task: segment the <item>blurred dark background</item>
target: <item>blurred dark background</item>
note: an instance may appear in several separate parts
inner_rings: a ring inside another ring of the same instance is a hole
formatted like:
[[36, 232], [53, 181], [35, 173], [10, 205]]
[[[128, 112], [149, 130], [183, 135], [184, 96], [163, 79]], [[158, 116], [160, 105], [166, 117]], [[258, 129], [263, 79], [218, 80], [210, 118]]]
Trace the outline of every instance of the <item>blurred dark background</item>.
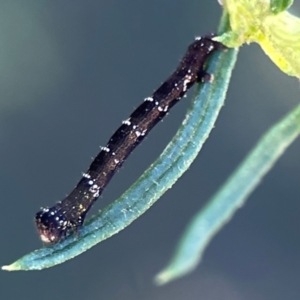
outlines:
[[[104, 145], [123, 120], [170, 75], [195, 36], [215, 31], [221, 14], [221, 9], [216, 1], [155, 0], [151, 1], [92, 0], [82, 1], [33, 0], [29, 1], [0, 1], [0, 133], [1, 245], [0, 265], [7, 264], [42, 245], [34, 228], [33, 218], [40, 206], [52, 205], [70, 192], [99, 150], [99, 145]], [[163, 287], [153, 286], [153, 277], [167, 262], [181, 233], [192, 216], [220, 186], [268, 128], [299, 103], [299, 82], [279, 71], [256, 44], [241, 48], [226, 102], [212, 134], [200, 155], [187, 173], [144, 215], [125, 230], [82, 255], [59, 266], [41, 271], [19, 272], [0, 272], [0, 299], [86, 299], [126, 300], [151, 299], [268, 300], [299, 300], [300, 294], [300, 141], [295, 141], [233, 219], [213, 240], [206, 251], [202, 263], [192, 274]], [[159, 154], [179, 127], [190, 101], [186, 99], [174, 107], [165, 121], [161, 122], [131, 156], [110, 184], [92, 213], [119, 197], [142, 173]], [[299, 1], [292, 8], [300, 16]]]

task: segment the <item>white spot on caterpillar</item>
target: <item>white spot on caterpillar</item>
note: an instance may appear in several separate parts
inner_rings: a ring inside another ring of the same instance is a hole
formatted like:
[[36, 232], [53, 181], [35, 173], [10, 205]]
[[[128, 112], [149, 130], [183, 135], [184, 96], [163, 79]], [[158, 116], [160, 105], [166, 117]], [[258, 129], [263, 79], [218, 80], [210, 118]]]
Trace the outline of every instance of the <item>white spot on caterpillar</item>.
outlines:
[[139, 126], [135, 125], [134, 124], [133, 129], [135, 129]]
[[141, 132], [140, 131], [136, 131], [135, 133], [138, 138], [141, 134]]
[[89, 185], [93, 185], [95, 183], [93, 182], [95, 181], [92, 180], [88, 181], [88, 183]]
[[152, 97], [148, 97], [143, 100], [146, 101], [153, 102], [153, 98]]
[[94, 184], [94, 185], [90, 187], [89, 191], [95, 194], [96, 193], [98, 192], [99, 194], [99, 189], [100, 189], [98, 185], [96, 184]]
[[86, 178], [90, 179], [92, 177], [90, 175], [86, 173], [82, 173], [82, 175], [85, 179]]
[[102, 151], [104, 151], [108, 153], [109, 151], [110, 153], [110, 149], [107, 147], [100, 147]]
[[197, 37], [194, 39], [198, 41], [202, 39], [202, 37]]
[[159, 103], [158, 101], [155, 101], [155, 104], [156, 106], [160, 104]]
[[160, 106], [159, 105], [157, 109], [159, 109], [157, 110], [161, 112], [162, 110], [163, 112], [163, 108]]
[[119, 160], [118, 159], [114, 159], [114, 161], [117, 165], [119, 162]]
[[169, 107], [167, 106], [165, 106], [164, 111], [165, 112], [167, 112]]
[[98, 196], [99, 198], [99, 190], [97, 191], [93, 194], [93, 197], [97, 198]]
[[147, 130], [148, 129], [144, 129], [141, 133], [141, 136], [144, 136], [146, 134]]
[[213, 44], [212, 46], [211, 44], [208, 48], [208, 51], [212, 51], [214, 48]]
[[112, 152], [112, 155], [115, 156], [117, 154], [114, 152]]
[[130, 118], [128, 118], [128, 119], [122, 122], [122, 124], [129, 125], [127, 126], [131, 125]]
[[190, 75], [186, 75], [185, 78], [184, 82], [183, 83], [183, 92], [185, 92], [186, 91], [188, 87], [187, 86], [191, 81], [192, 77]]

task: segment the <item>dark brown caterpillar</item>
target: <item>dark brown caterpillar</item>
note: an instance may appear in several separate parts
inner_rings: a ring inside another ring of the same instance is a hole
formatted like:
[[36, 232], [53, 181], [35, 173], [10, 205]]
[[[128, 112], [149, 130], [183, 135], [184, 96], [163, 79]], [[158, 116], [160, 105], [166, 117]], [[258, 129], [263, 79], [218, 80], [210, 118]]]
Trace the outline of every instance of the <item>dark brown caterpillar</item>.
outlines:
[[144, 102], [129, 116], [117, 130], [110, 139], [105, 147], [103, 147], [73, 191], [63, 200], [59, 202], [51, 208], [44, 208], [36, 214], [36, 225], [42, 241], [46, 243], [56, 243], [63, 239], [72, 232], [77, 231], [82, 225], [88, 211], [100, 195], [113, 176], [129, 155], [144, 138], [149, 132], [185, 94], [187, 90], [197, 82], [204, 80], [207, 75], [203, 69], [208, 58], [214, 51], [223, 47], [220, 43], [213, 41], [210, 36], [198, 38], [189, 46], [187, 52], [174, 73], [154, 92], [152, 96], [145, 98]]

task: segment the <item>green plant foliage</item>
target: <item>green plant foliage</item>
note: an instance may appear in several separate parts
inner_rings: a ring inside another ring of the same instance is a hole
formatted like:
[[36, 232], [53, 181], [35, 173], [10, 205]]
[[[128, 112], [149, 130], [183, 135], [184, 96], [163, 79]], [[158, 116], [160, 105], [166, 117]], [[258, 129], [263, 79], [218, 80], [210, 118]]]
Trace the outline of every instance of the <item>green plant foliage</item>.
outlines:
[[277, 14], [286, 10], [292, 5], [293, 1], [294, 0], [271, 0], [270, 7], [271, 10], [273, 14]]
[[[125, 228], [146, 211], [173, 185], [190, 166], [198, 154], [213, 128], [220, 111], [223, 106], [232, 70], [236, 60], [237, 50], [232, 49], [225, 51], [220, 51], [214, 54], [208, 65], [208, 73], [215, 75], [212, 83], [206, 82], [198, 88], [193, 102], [182, 125], [175, 136], [158, 159], [149, 168], [134, 185], [117, 200], [100, 212], [84, 225], [79, 235], [69, 237], [60, 243], [44, 248], [35, 251], [26, 255], [10, 265], [1, 268], [8, 271], [18, 270], [38, 270], [54, 266], [72, 258], [82, 253], [98, 243], [110, 237]], [[228, 29], [228, 20], [223, 18], [221, 32]]]
[[[224, 7], [229, 14], [231, 30], [216, 38], [219, 41], [230, 47], [238, 47], [245, 43], [250, 43], [254, 42], [258, 43], [275, 64], [286, 74], [300, 78], [300, 19], [286, 11], [275, 14], [271, 9], [271, 3], [267, 0], [223, 0]], [[279, 2], [284, 2], [281, 7], [288, 7], [287, 1], [273, 1], [273, 9], [280, 11]]]
[[178, 245], [177, 249], [171, 261], [166, 268], [159, 273], [156, 277], [157, 284], [164, 284], [184, 275], [192, 271], [199, 263], [206, 247], [219, 230], [231, 219], [236, 211], [243, 205], [250, 194], [256, 188], [263, 178], [281, 156], [289, 145], [297, 138], [300, 133], [300, 105], [279, 122], [272, 127], [260, 140], [255, 147], [215, 195], [209, 200], [207, 204], [192, 220]]

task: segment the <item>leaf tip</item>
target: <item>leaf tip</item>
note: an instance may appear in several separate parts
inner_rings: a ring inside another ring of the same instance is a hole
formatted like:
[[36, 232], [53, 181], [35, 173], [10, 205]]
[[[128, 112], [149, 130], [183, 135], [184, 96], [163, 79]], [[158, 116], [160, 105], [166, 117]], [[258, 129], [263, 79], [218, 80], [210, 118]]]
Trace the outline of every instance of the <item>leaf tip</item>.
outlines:
[[21, 269], [20, 265], [16, 263], [11, 263], [13, 264], [2, 266], [2, 268], [1, 269], [5, 271], [14, 271], [21, 270]]
[[162, 271], [157, 274], [154, 279], [154, 283], [159, 286], [163, 285], [167, 283], [172, 280], [172, 272], [171, 272], [167, 269], [166, 269]]

